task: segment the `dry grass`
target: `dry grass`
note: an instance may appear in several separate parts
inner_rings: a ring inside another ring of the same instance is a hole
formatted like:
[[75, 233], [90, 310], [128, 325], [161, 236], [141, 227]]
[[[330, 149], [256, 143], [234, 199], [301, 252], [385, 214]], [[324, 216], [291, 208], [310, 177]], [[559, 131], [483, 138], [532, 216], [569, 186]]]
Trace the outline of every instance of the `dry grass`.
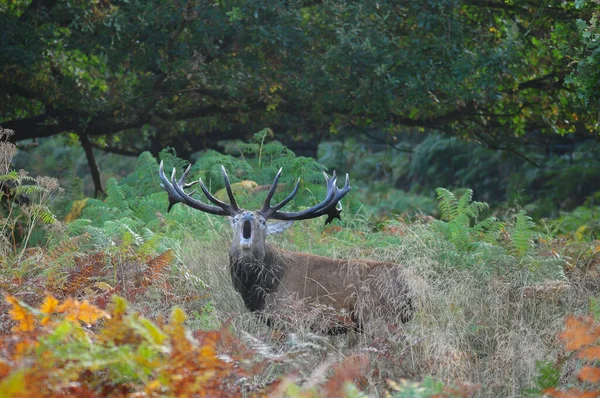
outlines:
[[[324, 242], [330, 249], [329, 256], [341, 258], [366, 258], [402, 264], [417, 296], [419, 309], [411, 322], [404, 324], [395, 319], [376, 318], [366, 324], [363, 332], [328, 337], [313, 333], [306, 325], [306, 314], [299, 311], [291, 333], [285, 334], [268, 328], [259, 320], [246, 311], [240, 298], [231, 285], [228, 266], [229, 226], [221, 223], [214, 225], [212, 232], [219, 237], [210, 243], [190, 239], [185, 244], [184, 260], [191, 272], [207, 283], [214, 299], [215, 315], [220, 323], [229, 321], [233, 330], [265, 356], [280, 359], [257, 383], [265, 383], [292, 369], [297, 369], [303, 379], [307, 379], [324, 362], [342, 359], [356, 353], [366, 353], [371, 360], [370, 373], [365, 376], [371, 394], [378, 396], [387, 378], [397, 380], [403, 378], [419, 380], [428, 375], [451, 384], [458, 381], [481, 384], [478, 396], [505, 397], [522, 396], [524, 389], [531, 387], [536, 373], [536, 361], [555, 359], [561, 348], [555, 339], [562, 326], [566, 314], [575, 313], [586, 307], [591, 291], [565, 280], [545, 280], [528, 284], [519, 275], [484, 273], [464, 270], [439, 260], [448, 248], [446, 243], [439, 241], [426, 225], [416, 225], [396, 242], [369, 250], [319, 235], [311, 223], [295, 226], [289, 240], [279, 238], [280, 245], [292, 250], [294, 236], [299, 233], [313, 235], [301, 250], [307, 252]], [[378, 282], [384, 291], [393, 292], [394, 280], [387, 275]]]

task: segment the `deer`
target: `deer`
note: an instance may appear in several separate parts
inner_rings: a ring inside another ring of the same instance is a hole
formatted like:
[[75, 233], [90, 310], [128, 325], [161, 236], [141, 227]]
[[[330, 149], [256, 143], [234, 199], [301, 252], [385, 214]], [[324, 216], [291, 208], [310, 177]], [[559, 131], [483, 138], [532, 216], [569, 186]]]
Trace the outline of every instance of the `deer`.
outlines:
[[[393, 263], [362, 259], [350, 260], [339, 259], [285, 250], [272, 245], [266, 241], [268, 235], [285, 232], [296, 221], [311, 219], [327, 215], [326, 224], [339, 217], [342, 209], [340, 200], [351, 190], [348, 173], [342, 188], [338, 188], [335, 170], [330, 176], [323, 171], [327, 190], [324, 199], [315, 205], [301, 211], [289, 212], [280, 210], [298, 194], [300, 177], [290, 194], [277, 204], [271, 204], [282, 171], [281, 167], [274, 178], [261, 209], [253, 211], [239, 207], [233, 194], [228, 174], [222, 165], [221, 169], [229, 204], [214, 197], [200, 178], [192, 183], [186, 183], [191, 163], [177, 180], [175, 167], [169, 180], [165, 174], [162, 160], [159, 167], [160, 186], [167, 192], [169, 203], [167, 211], [179, 203], [209, 214], [228, 217], [233, 233], [229, 256], [229, 270], [233, 286], [240, 295], [247, 309], [265, 319], [269, 325], [293, 317], [285, 309], [290, 307], [290, 303], [302, 303], [301, 308], [308, 312], [318, 309], [326, 321], [315, 327], [332, 335], [352, 329], [360, 330], [370, 316], [382, 316], [400, 320], [404, 323], [410, 321], [415, 311], [414, 295], [402, 267]], [[191, 197], [196, 191], [187, 193], [186, 189], [197, 183], [210, 204]]]

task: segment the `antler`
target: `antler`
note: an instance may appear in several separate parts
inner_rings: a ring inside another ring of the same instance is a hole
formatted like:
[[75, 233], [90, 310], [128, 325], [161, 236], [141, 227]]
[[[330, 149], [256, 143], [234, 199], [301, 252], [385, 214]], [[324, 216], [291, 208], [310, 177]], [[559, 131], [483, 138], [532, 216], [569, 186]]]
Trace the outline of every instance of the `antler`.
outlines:
[[335, 171], [333, 173], [331, 178], [323, 171], [325, 177], [327, 189], [327, 193], [325, 199], [316, 205], [302, 211], [294, 212], [284, 212], [278, 211], [284, 206], [298, 193], [299, 179], [292, 192], [282, 201], [275, 206], [271, 206], [270, 202], [276, 190], [278, 182], [282, 169], [280, 169], [274, 179], [273, 183], [264, 203], [261, 213], [267, 218], [282, 220], [301, 220], [315, 218], [326, 214], [329, 216], [326, 223], [330, 222], [334, 218], [339, 218], [339, 214], [342, 209], [337, 207], [338, 203], [350, 190], [348, 173], [346, 176], [344, 188], [340, 189], [336, 185], [337, 179]]
[[[186, 184], [185, 180], [191, 168], [191, 163], [187, 168], [179, 179], [175, 181], [176, 171], [174, 167], [170, 180], [165, 176], [163, 162], [161, 161], [159, 168], [159, 176], [162, 182], [161, 187], [167, 191], [169, 201], [168, 212], [177, 203], [182, 203], [191, 207], [211, 214], [220, 215], [232, 216], [241, 210], [238, 206], [232, 192], [229, 179], [224, 167], [222, 165], [222, 173], [224, 178], [226, 190], [231, 204], [220, 201], [212, 195], [206, 187], [201, 178], [193, 183]], [[217, 206], [206, 204], [191, 197], [195, 191], [188, 194], [183, 189], [188, 188], [198, 182], [202, 190], [209, 201]]]

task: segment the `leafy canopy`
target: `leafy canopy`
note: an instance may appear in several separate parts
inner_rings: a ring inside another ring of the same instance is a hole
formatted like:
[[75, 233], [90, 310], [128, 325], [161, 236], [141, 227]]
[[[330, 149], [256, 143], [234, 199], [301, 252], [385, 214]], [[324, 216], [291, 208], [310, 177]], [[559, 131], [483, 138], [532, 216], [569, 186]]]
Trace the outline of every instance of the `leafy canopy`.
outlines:
[[0, 62], [0, 123], [16, 131], [21, 139], [71, 132], [92, 136], [96, 146], [132, 154], [150, 149], [155, 155], [169, 144], [183, 157], [199, 148], [216, 147], [220, 140], [248, 137], [268, 125], [289, 143], [336, 134], [376, 133], [394, 136], [408, 127], [433, 129], [486, 144], [498, 149], [511, 149], [516, 136], [528, 142], [545, 144], [557, 133], [583, 137], [597, 132], [598, 96], [597, 14], [592, 1], [504, 1], [436, 0], [399, 3], [394, 1], [360, 2], [258, 1], [89, 1], [0, 1], [3, 35], [0, 46], [3, 56]]

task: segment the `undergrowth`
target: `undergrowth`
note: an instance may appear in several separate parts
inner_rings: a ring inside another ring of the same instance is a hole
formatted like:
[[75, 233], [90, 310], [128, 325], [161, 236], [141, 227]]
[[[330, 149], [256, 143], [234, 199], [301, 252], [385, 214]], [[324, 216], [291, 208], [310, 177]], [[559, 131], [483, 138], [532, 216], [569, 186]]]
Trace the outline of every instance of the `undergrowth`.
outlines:
[[[343, 396], [517, 396], [570, 391], [562, 345], [556, 339], [567, 314], [593, 312], [598, 299], [600, 244], [591, 237], [574, 241], [534, 222], [523, 209], [511, 209], [488, 218], [486, 203], [474, 201], [470, 189], [460, 193], [437, 189], [439, 220], [419, 212], [374, 223], [351, 193], [344, 199], [343, 222], [323, 227], [323, 219], [298, 222], [283, 235], [270, 237], [271, 243], [287, 249], [335, 257], [372, 259], [400, 264], [412, 275], [412, 284], [418, 295], [418, 312], [408, 325], [384, 318], [364, 325], [362, 332], [330, 337], [316, 334], [301, 325], [290, 334], [271, 329], [247, 312], [231, 284], [228, 267], [230, 228], [227, 220], [178, 205], [167, 213], [167, 194], [159, 187], [158, 160], [144, 152], [131, 173], [120, 180], [109, 179], [104, 200], [90, 198], [71, 201], [67, 210], [49, 211], [60, 189], [44, 191], [20, 186], [48, 186], [10, 169], [8, 160], [0, 180], [11, 183], [7, 191], [8, 205], [3, 208], [4, 226], [0, 287], [8, 299], [1, 318], [0, 387], [8, 396], [40, 391], [47, 396], [86, 394], [90, 396], [122, 395], [181, 396], [185, 393], [261, 396]], [[201, 177], [216, 196], [225, 199], [220, 165], [226, 166], [239, 204], [248, 209], [259, 208], [279, 167], [285, 167], [276, 200], [285, 197], [300, 176], [300, 189], [289, 209], [301, 209], [315, 204], [324, 196], [323, 167], [311, 159], [297, 157], [279, 143], [268, 142], [268, 130], [257, 134], [254, 142], [231, 148], [237, 157], [207, 151], [192, 166], [189, 181]], [[53, 217], [36, 216], [15, 198], [27, 188], [27, 197]], [[166, 149], [160, 156], [168, 169], [175, 167], [179, 173], [188, 164]], [[3, 153], [9, 158], [15, 149], [6, 145]], [[62, 221], [53, 214], [67, 214]]]
[[[168, 323], [161, 320], [153, 322], [128, 311], [126, 301], [115, 295], [106, 311], [87, 303], [69, 299], [61, 302], [48, 295], [38, 308], [29, 307], [11, 296], [7, 296], [10, 317], [15, 321], [11, 335], [0, 339], [3, 361], [0, 365], [0, 395], [4, 397], [17, 396], [55, 397], [60, 396], [170, 396], [174, 397], [195, 396], [217, 397], [252, 396], [290, 392], [299, 396], [333, 396], [344, 390], [345, 385], [364, 372], [366, 364], [364, 358], [350, 357], [335, 366], [329, 364], [335, 371], [326, 382], [303, 387], [293, 388], [293, 374], [265, 385], [253, 385], [244, 381], [247, 377], [264, 369], [273, 361], [284, 361], [284, 358], [264, 358], [247, 347], [225, 327], [220, 330], [189, 333], [185, 325], [186, 315], [180, 308], [173, 309]], [[352, 396], [360, 396], [357, 390]]]

